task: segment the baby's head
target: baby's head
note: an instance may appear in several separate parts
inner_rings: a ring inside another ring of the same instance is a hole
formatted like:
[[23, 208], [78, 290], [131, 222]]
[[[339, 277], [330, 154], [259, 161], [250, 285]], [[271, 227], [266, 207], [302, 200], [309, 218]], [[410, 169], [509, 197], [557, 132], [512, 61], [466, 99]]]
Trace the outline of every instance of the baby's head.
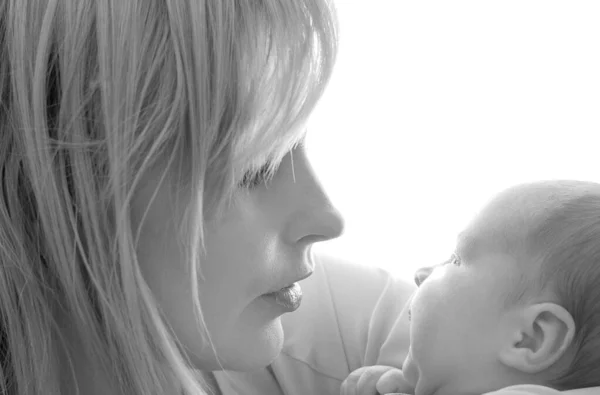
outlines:
[[416, 388], [416, 395], [483, 393], [518, 384], [540, 384], [562, 390], [600, 385], [600, 184], [575, 181], [547, 181], [516, 186], [504, 191], [489, 203], [459, 236], [455, 253], [442, 265], [419, 271], [416, 276], [419, 288], [411, 303], [411, 347], [403, 368], [405, 376]]

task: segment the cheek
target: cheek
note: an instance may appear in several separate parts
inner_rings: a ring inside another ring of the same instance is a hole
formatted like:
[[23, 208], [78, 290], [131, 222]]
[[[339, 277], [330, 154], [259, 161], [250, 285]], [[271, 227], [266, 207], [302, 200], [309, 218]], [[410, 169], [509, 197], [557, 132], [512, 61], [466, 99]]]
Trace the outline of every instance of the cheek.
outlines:
[[[283, 332], [280, 321], [281, 312], [269, 302], [264, 299], [245, 291], [253, 271], [247, 272], [239, 270], [231, 271], [219, 281], [211, 281], [208, 275], [206, 281], [200, 285], [202, 289], [200, 297], [203, 308], [203, 314], [205, 322], [220, 361], [225, 369], [236, 370], [247, 370], [265, 366], [271, 362], [280, 352], [283, 342]], [[219, 369], [221, 367], [208, 365], [203, 355], [204, 364], [201, 368]], [[213, 355], [209, 350], [203, 349], [203, 353]], [[218, 263], [218, 260], [210, 263]]]
[[255, 257], [253, 252], [242, 238], [238, 238], [236, 242], [227, 237], [208, 237], [206, 243], [207, 255], [201, 258], [199, 278], [199, 295], [205, 320], [211, 333], [218, 333], [235, 325], [235, 319], [241, 315], [244, 310], [254, 297], [249, 290], [252, 279], [252, 268]]
[[266, 365], [279, 353], [284, 339], [279, 318], [282, 312], [259, 296], [272, 290], [277, 271], [280, 267], [276, 252], [280, 249], [259, 224], [251, 232], [245, 230], [251, 228], [247, 225], [238, 227], [228, 226], [221, 226], [219, 230], [206, 235], [206, 254], [201, 265], [202, 277], [199, 281], [199, 290], [204, 320], [220, 359], [227, 369], [243, 369]]
[[433, 350], [438, 347], [437, 345], [444, 342], [445, 335], [452, 331], [452, 327], [456, 318], [453, 312], [452, 306], [450, 302], [452, 298], [450, 294], [443, 288], [443, 284], [428, 283], [426, 282], [419, 289], [412, 300], [411, 307], [411, 323], [410, 327], [411, 345], [415, 359], [419, 359], [419, 356], [428, 354]]
[[274, 260], [270, 253], [275, 248], [269, 240], [264, 236], [265, 232], [258, 226], [251, 232], [245, 227], [232, 229], [228, 228], [213, 236], [207, 235], [205, 244], [207, 253], [201, 260], [199, 278], [202, 305], [208, 307], [214, 305], [223, 310], [227, 309], [231, 315], [239, 315], [255, 298], [264, 293], [270, 291], [270, 285], [274, 276], [269, 265]]
[[429, 298], [427, 292], [423, 292], [421, 287], [411, 302], [410, 341], [411, 352], [418, 354], [425, 352], [428, 342], [423, 340], [430, 338], [431, 324], [435, 319], [430, 311], [430, 306], [428, 303]]
[[142, 274], [166, 319], [168, 326], [172, 328], [174, 334], [183, 345], [185, 349], [191, 350], [193, 355], [190, 355], [195, 364], [201, 364], [200, 360], [203, 335], [202, 327], [196, 323], [193, 312], [193, 299], [189, 269], [183, 253], [173, 238], [168, 238], [166, 233], [158, 237], [147, 237], [148, 233], [141, 235], [138, 253], [138, 257]]

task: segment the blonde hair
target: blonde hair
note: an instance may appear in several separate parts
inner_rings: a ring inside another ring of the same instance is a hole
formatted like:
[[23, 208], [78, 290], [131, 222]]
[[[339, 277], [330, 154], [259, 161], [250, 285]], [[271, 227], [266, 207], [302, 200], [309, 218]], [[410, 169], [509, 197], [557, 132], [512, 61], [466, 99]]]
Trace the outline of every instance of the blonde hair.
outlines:
[[0, 203], [0, 337], [2, 393], [27, 394], [60, 394], [57, 350], [65, 345], [54, 313], [64, 310], [83, 339], [87, 352], [104, 368], [118, 390], [128, 394], [203, 394], [205, 389], [180, 352], [140, 272], [135, 252], [137, 239], [130, 222], [130, 204], [143, 176], [158, 165], [177, 202], [186, 203], [179, 235], [184, 242], [193, 274], [191, 278], [199, 326], [203, 322], [197, 295], [205, 217], [218, 215], [243, 177], [258, 171], [266, 163], [272, 173], [281, 159], [303, 136], [302, 124], [313, 109], [330, 76], [337, 48], [337, 29], [332, 5], [326, 0], [6, 0], [0, 3], [0, 163], [2, 167], [2, 199]]

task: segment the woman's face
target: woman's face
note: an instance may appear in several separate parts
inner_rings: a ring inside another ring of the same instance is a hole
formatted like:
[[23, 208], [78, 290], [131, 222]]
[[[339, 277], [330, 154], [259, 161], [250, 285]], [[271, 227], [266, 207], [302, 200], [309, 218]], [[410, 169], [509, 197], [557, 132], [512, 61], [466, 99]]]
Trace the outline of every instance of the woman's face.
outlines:
[[[206, 324], [220, 361], [225, 369], [244, 370], [265, 366], [271, 362], [281, 350], [283, 338], [280, 316], [297, 308], [298, 288], [274, 295], [265, 295], [287, 287], [309, 275], [313, 272], [310, 250], [313, 243], [339, 237], [344, 223], [320, 185], [308, 162], [304, 146], [300, 145], [285, 157], [273, 179], [267, 185], [261, 184], [251, 189], [240, 190], [231, 205], [220, 218], [207, 223], [205, 238], [206, 256], [201, 260], [200, 299]], [[177, 225], [174, 220], [179, 214], [169, 200], [165, 182], [161, 185], [142, 226], [137, 252], [143, 274], [175, 334], [196, 367], [202, 370], [215, 370], [220, 368], [210, 346], [202, 342], [201, 327], [195, 322], [191, 298], [189, 263], [185, 261], [181, 244], [176, 238]], [[132, 215], [135, 232], [157, 184], [156, 177], [149, 177], [143, 189], [135, 196]]]

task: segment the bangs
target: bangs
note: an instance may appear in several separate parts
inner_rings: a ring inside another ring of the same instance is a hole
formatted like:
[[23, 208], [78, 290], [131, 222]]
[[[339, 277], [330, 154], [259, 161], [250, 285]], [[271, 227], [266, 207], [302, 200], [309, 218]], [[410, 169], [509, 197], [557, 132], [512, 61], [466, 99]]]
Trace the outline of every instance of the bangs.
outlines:
[[330, 77], [337, 51], [337, 24], [333, 7], [329, 1], [321, 0], [272, 1], [252, 0], [229, 2], [211, 2], [206, 17], [213, 19], [206, 25], [225, 27], [208, 33], [210, 52], [213, 56], [212, 72], [209, 77], [213, 122], [216, 129], [208, 164], [211, 173], [233, 186], [247, 171], [255, 171], [267, 162], [277, 164], [304, 136], [303, 123], [314, 108]]
[[273, 170], [283, 158], [304, 136], [303, 125], [315, 106], [330, 78], [337, 52], [337, 21], [331, 0], [225, 0], [201, 2], [191, 0], [167, 3], [176, 73], [176, 89], [181, 92], [176, 101], [177, 111], [184, 116], [182, 127], [186, 131], [178, 137], [181, 150], [189, 155], [180, 156], [191, 161], [187, 181], [203, 190], [209, 205], [224, 203], [247, 172], [256, 172], [267, 163]]
[[334, 11], [331, 4], [313, 0], [277, 1], [266, 2], [256, 1], [243, 2], [243, 8], [237, 11], [239, 29], [237, 33], [238, 67], [237, 72], [239, 100], [235, 100], [234, 120], [231, 125], [231, 132], [234, 136], [231, 167], [238, 172], [255, 171], [266, 162], [279, 163], [283, 157], [304, 135], [303, 123], [314, 108], [330, 77], [337, 49], [337, 31]]

